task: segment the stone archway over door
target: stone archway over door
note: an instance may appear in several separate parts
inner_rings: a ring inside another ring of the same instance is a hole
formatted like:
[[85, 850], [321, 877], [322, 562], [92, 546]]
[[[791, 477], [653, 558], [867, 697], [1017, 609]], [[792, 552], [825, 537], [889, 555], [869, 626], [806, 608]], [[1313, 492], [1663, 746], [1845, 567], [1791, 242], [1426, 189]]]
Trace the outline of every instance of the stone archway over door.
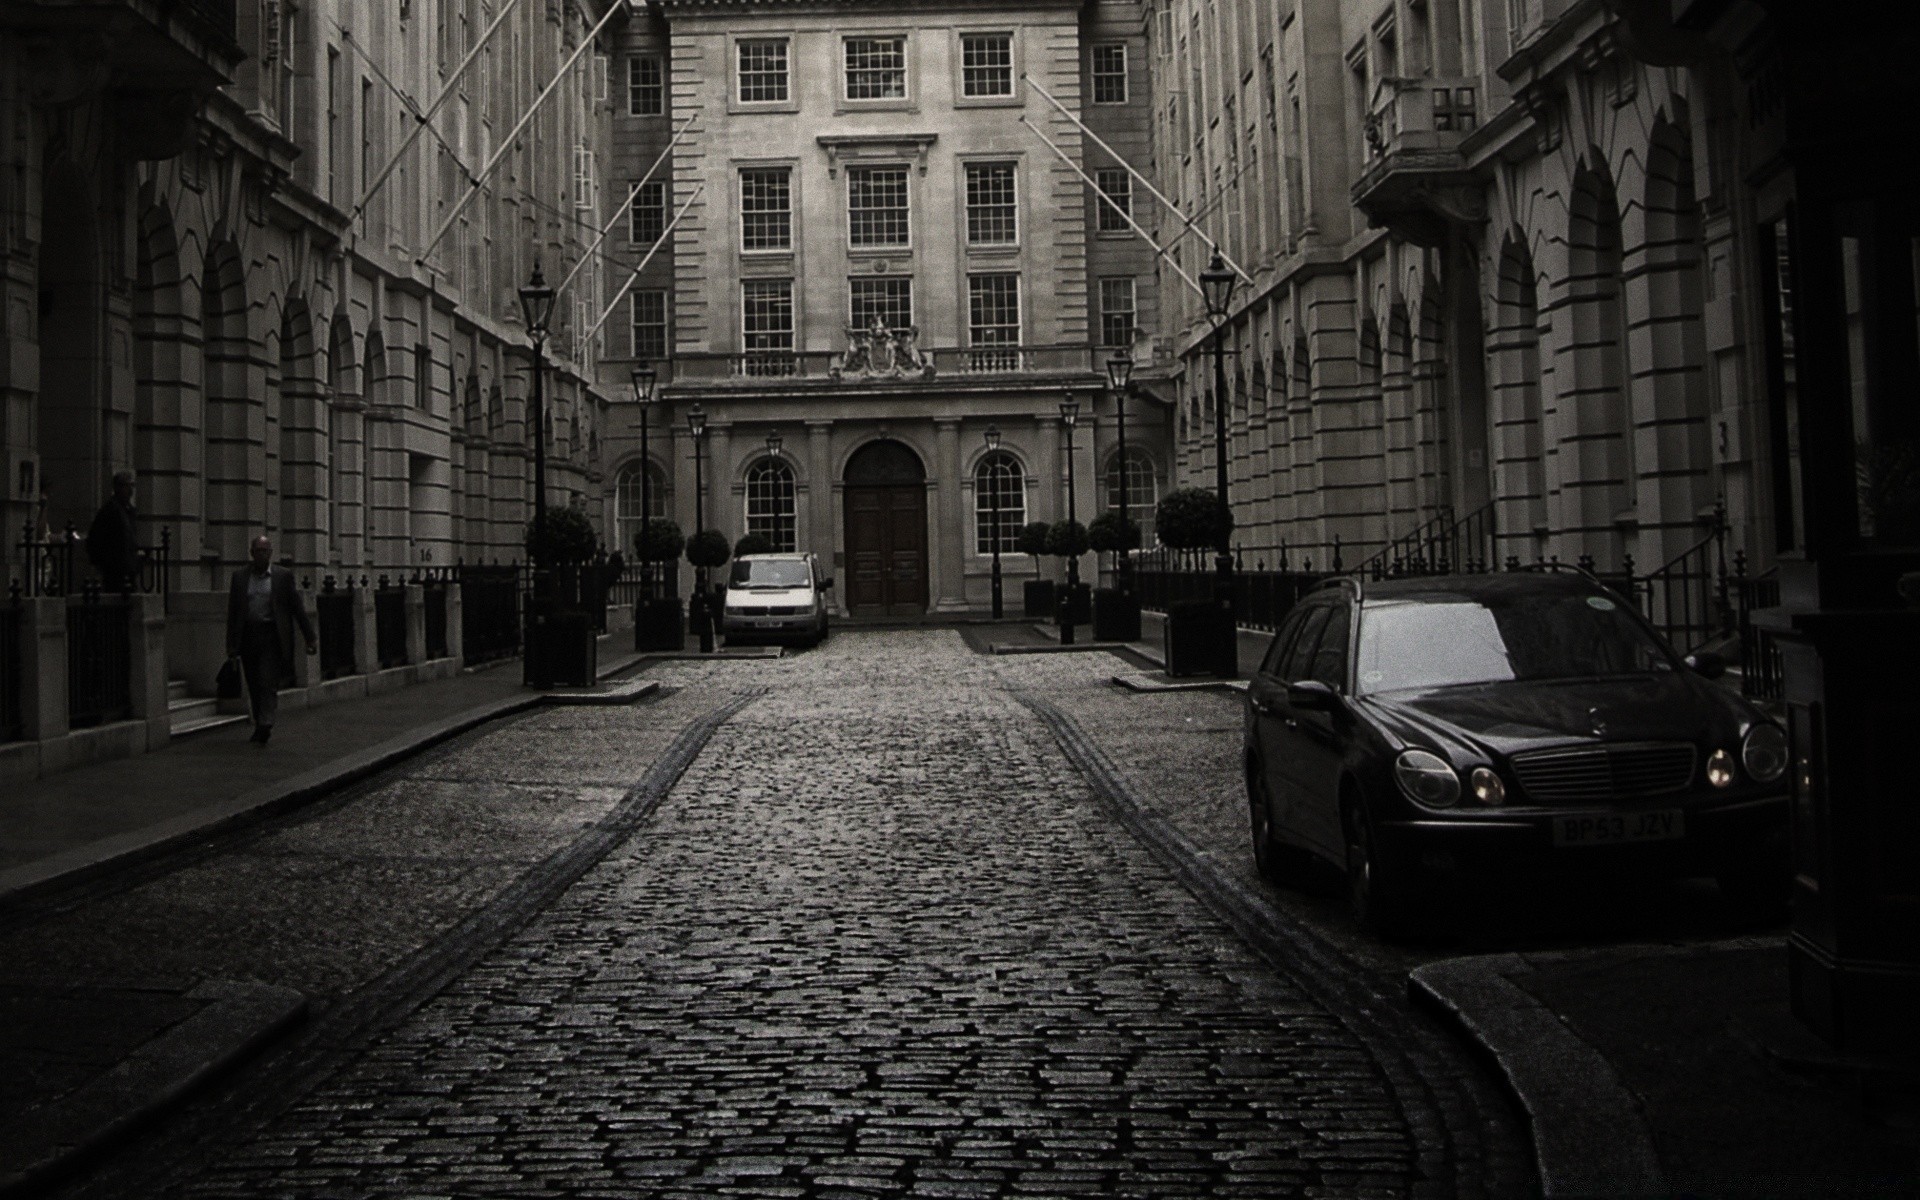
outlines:
[[916, 454], [898, 441], [881, 440], [860, 448], [848, 462], [844, 478], [845, 547], [846, 567], [842, 584], [849, 613], [854, 616], [923, 615], [929, 604], [925, 469]]

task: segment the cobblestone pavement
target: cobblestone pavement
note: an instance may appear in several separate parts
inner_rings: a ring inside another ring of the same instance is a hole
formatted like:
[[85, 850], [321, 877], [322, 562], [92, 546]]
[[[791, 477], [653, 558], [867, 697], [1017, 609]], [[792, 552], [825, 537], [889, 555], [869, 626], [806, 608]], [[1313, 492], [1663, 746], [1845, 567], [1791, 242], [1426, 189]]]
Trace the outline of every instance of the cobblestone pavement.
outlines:
[[[653, 818], [545, 912], [298, 1105], [178, 1187], [189, 1196], [1003, 1196], [1237, 1196], [1453, 1194], [1448, 1179], [1417, 1180], [1418, 1142], [1434, 1115], [1407, 1111], [1350, 1025], [1244, 944], [1101, 806], [1043, 724], [1008, 691], [1047, 669], [972, 656], [950, 631], [841, 633], [823, 649], [778, 661], [673, 663], [653, 671], [666, 684], [772, 688], [719, 730]], [[504, 765], [568, 761], [530, 746]]]

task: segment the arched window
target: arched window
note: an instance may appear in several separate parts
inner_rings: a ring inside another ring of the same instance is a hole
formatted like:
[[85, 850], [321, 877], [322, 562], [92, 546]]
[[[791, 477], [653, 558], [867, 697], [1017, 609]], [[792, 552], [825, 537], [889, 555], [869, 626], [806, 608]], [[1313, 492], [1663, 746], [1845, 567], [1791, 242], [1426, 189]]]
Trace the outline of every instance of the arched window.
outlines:
[[746, 533], [766, 536], [776, 553], [796, 551], [795, 480], [791, 469], [784, 461], [764, 457], [749, 469], [746, 479]]
[[[666, 516], [668, 509], [668, 497], [663, 474], [657, 464], [645, 464], [635, 460], [623, 467], [616, 480], [616, 516], [618, 547], [623, 554], [630, 555], [634, 552], [637, 538], [644, 516]], [[647, 472], [646, 500], [648, 512], [642, 512], [642, 470]]]
[[[1124, 470], [1128, 516], [1141, 530], [1141, 545], [1146, 548], [1154, 545], [1154, 518], [1158, 495], [1152, 460], [1138, 448], [1128, 447]], [[1116, 453], [1108, 462], [1105, 480], [1105, 509], [1116, 511], [1119, 507], [1123, 472], [1120, 456]]]
[[976, 531], [976, 554], [987, 555], [993, 553], [995, 546], [995, 518], [998, 517], [998, 549], [1003, 554], [1017, 552], [1019, 533], [1026, 521], [1025, 488], [1024, 474], [1018, 461], [1006, 452], [995, 452], [984, 457], [976, 468], [975, 483]]

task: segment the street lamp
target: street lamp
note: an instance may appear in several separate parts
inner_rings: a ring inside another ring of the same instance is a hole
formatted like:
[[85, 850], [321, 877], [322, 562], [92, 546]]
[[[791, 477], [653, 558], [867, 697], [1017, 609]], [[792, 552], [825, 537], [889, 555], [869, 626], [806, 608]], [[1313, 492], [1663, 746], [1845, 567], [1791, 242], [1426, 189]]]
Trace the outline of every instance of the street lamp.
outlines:
[[545, 466], [544, 349], [555, 298], [555, 290], [545, 283], [537, 257], [528, 283], [517, 290], [533, 352], [530, 420], [533, 424], [534, 496], [534, 528], [529, 552], [533, 589], [532, 601], [527, 608], [523, 636], [523, 683], [533, 686], [549, 686], [553, 677], [546, 634], [551, 605], [550, 579], [545, 540], [547, 494]]
[[777, 430], [770, 430], [765, 439], [765, 443], [769, 456], [775, 459], [780, 458], [783, 444], [783, 439]]
[[[1060, 412], [1067, 439], [1067, 493], [1069, 526], [1077, 524], [1074, 471], [1074, 438], [1079, 403], [1070, 394], [1060, 402]], [[1060, 640], [1061, 645], [1073, 645], [1075, 640], [1074, 618], [1079, 589], [1078, 554], [1069, 554], [1067, 558], [1066, 596], [1061, 615]]]
[[1002, 528], [1000, 503], [1001, 481], [1000, 464], [995, 457], [1000, 449], [1001, 435], [996, 426], [989, 426], [984, 435], [988, 456], [986, 476], [990, 497], [992, 521], [990, 542], [992, 559], [991, 576], [992, 616], [997, 621], [1003, 618], [1001, 555]]
[[[1125, 404], [1130, 387], [1134, 364], [1129, 350], [1123, 346], [1105, 363], [1109, 387], [1115, 397], [1117, 439], [1118, 511], [1123, 528], [1127, 525], [1129, 514], [1129, 477], [1125, 429]], [[1131, 550], [1122, 549], [1115, 582], [1122, 595], [1132, 595]]]
[[[696, 476], [695, 499], [695, 537], [704, 531], [703, 482], [703, 446], [707, 425], [707, 416], [697, 401], [688, 414], [688, 429], [694, 444], [694, 459]], [[712, 653], [714, 649], [714, 635], [711, 620], [708, 567], [697, 565], [691, 616], [699, 633], [701, 653]]]
[[[651, 464], [649, 448], [649, 412], [655, 397], [657, 373], [650, 363], [643, 359], [636, 362], [631, 370], [632, 393], [640, 412], [641, 460], [641, 525], [643, 532], [652, 515], [650, 486]], [[641, 565], [642, 591], [647, 600], [655, 599], [651, 563], [643, 557]]]
[[1213, 353], [1216, 487], [1220, 509], [1216, 549], [1216, 604], [1223, 627], [1219, 632], [1217, 673], [1225, 677], [1237, 677], [1237, 627], [1233, 613], [1231, 536], [1227, 517], [1230, 512], [1228, 490], [1227, 425], [1228, 416], [1224, 363], [1226, 324], [1229, 300], [1237, 278], [1216, 246], [1209, 263], [1199, 276], [1208, 317], [1214, 322]]

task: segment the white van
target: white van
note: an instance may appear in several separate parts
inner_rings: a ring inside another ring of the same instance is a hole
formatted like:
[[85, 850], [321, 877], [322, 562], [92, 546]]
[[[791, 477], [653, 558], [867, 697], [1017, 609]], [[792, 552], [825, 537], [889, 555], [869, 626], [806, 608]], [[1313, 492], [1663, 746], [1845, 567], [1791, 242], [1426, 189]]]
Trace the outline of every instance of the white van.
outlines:
[[813, 554], [749, 554], [732, 562], [722, 612], [722, 630], [729, 643], [757, 639], [796, 638], [816, 644], [828, 637], [830, 620], [826, 592], [834, 585], [831, 577], [822, 576]]

